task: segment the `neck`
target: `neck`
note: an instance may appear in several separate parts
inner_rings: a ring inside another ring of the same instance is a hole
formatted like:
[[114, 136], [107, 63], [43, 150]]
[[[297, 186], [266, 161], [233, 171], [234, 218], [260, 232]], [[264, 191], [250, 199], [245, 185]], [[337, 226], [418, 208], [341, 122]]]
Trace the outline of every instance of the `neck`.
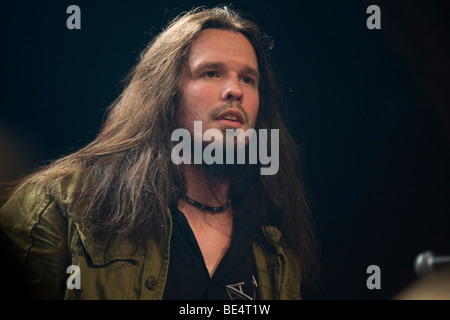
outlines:
[[186, 183], [187, 195], [191, 198], [203, 204], [214, 207], [221, 206], [226, 203], [228, 199], [229, 183], [229, 179], [217, 178], [213, 176], [201, 165], [185, 165], [184, 171], [184, 175]]
[[[188, 196], [196, 201], [208, 206], [216, 207], [224, 205], [228, 199], [228, 195], [229, 181], [221, 179], [219, 180], [212, 178], [210, 174], [201, 166], [193, 165], [185, 165], [184, 172]], [[201, 209], [189, 203], [184, 199], [178, 199], [178, 208], [186, 217], [196, 237], [200, 236], [199, 232], [203, 234], [208, 234], [215, 232], [228, 241], [232, 238], [233, 210], [231, 205], [224, 211], [215, 213]]]
[[[212, 276], [221, 260], [230, 246], [233, 232], [233, 211], [231, 206], [222, 212], [214, 213], [207, 211], [201, 209], [188, 203], [183, 199], [179, 199], [178, 203], [178, 207], [185, 216], [195, 236], [203, 257], [210, 276]], [[200, 165], [185, 165], [184, 170], [184, 174], [188, 196], [196, 201], [208, 206], [222, 206], [228, 199], [229, 180], [214, 178], [205, 168]]]

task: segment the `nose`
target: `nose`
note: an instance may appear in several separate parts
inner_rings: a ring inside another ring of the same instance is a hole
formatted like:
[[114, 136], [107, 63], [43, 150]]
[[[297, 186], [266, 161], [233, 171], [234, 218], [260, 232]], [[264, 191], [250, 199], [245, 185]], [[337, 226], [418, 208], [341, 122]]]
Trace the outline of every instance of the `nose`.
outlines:
[[240, 84], [239, 79], [228, 79], [228, 81], [226, 82], [222, 92], [222, 97], [221, 97], [223, 101], [229, 101], [229, 100], [233, 101], [237, 101], [241, 103], [242, 103], [243, 97], [243, 90]]

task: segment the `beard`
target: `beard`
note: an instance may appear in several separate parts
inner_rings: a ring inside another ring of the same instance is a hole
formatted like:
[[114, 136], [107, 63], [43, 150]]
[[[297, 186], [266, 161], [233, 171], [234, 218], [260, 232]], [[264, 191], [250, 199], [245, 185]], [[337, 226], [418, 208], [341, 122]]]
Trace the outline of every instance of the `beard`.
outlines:
[[[219, 183], [227, 181], [231, 181], [234, 176], [237, 176], [239, 171], [240, 173], [243, 169], [241, 168], [246, 165], [237, 165], [235, 160], [233, 164], [229, 164], [225, 162], [227, 151], [224, 143], [222, 152], [223, 156], [223, 163], [216, 163], [208, 164], [203, 160], [201, 164], [202, 168], [206, 173], [210, 181], [213, 182]], [[202, 154], [205, 150], [205, 148], [212, 142], [202, 141]], [[234, 154], [236, 157], [236, 145], [234, 148]], [[213, 155], [216, 153], [213, 151]]]
[[[249, 164], [248, 157], [249, 159], [249, 148], [247, 143], [245, 146], [245, 152], [246, 158], [243, 164], [237, 164], [237, 145], [234, 146], [234, 160], [232, 164], [226, 163], [226, 160], [221, 163], [216, 163], [208, 164], [203, 161], [201, 165], [200, 165], [206, 174], [211, 185], [212, 186], [225, 182], [229, 182], [231, 188], [240, 194], [244, 194], [248, 188], [248, 184], [255, 183], [259, 176], [259, 165], [255, 164]], [[223, 158], [226, 159], [227, 150], [224, 145], [223, 150]], [[202, 142], [203, 150], [211, 142]]]
[[[260, 164], [249, 164], [248, 160], [241, 164], [237, 164], [236, 160], [237, 152], [237, 148], [235, 145], [234, 152], [235, 161], [231, 165], [225, 162], [208, 164], [203, 161], [198, 164], [190, 163], [202, 170], [206, 177], [209, 189], [214, 193], [219, 192], [220, 188], [223, 183], [229, 183], [228, 196], [232, 201], [232, 206], [235, 217], [240, 216], [240, 219], [246, 219], [253, 222], [263, 217], [260, 214], [261, 210], [254, 209], [261, 205], [255, 196], [260, 193], [255, 190], [260, 190], [261, 181], [260, 168]], [[211, 142], [204, 141], [202, 144], [202, 153]], [[248, 145], [245, 146], [246, 152], [246, 157], [248, 157]], [[223, 154], [226, 159], [226, 149], [224, 145]], [[193, 143], [191, 147], [193, 150]]]

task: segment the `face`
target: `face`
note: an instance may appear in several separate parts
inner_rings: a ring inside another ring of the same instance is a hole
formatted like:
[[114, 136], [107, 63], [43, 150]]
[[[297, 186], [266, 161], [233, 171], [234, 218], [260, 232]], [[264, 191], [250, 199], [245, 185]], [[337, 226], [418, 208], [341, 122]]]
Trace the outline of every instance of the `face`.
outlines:
[[240, 33], [225, 30], [213, 29], [205, 29], [191, 45], [189, 58], [184, 68], [179, 87], [179, 103], [177, 113], [177, 123], [179, 127], [186, 128], [193, 134], [194, 121], [202, 121], [203, 132], [208, 129], [215, 128], [220, 130], [241, 128], [245, 131], [250, 128], [254, 128], [259, 106], [259, 76], [257, 58], [253, 47], [248, 39]]

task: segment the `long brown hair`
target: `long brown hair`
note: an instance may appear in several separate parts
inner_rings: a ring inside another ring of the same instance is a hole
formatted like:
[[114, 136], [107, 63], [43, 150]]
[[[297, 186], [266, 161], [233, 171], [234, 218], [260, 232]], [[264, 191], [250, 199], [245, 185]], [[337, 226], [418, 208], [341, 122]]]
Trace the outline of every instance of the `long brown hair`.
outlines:
[[316, 249], [301, 173], [299, 149], [283, 123], [280, 113], [282, 98], [267, 54], [268, 38], [263, 35], [255, 23], [226, 7], [207, 9], [203, 8], [192, 10], [176, 18], [157, 36], [151, 41], [142, 53], [140, 60], [128, 76], [124, 90], [108, 109], [106, 120], [97, 138], [80, 150], [56, 161], [28, 177], [21, 186], [38, 176], [44, 192], [52, 194], [55, 182], [77, 173], [79, 177], [70, 210], [83, 228], [101, 237], [112, 237], [120, 233], [128, 234], [131, 239], [142, 239], [143, 234], [157, 237], [165, 228], [167, 207], [172, 206], [185, 191], [182, 167], [173, 164], [170, 156], [172, 147], [171, 134], [176, 128], [175, 119], [177, 104], [177, 91], [183, 67], [189, 53], [189, 46], [204, 29], [217, 28], [240, 32], [248, 38], [256, 52], [261, 76], [260, 85], [260, 108], [255, 128], [279, 129], [279, 170], [276, 175], [268, 176], [253, 175], [244, 189], [235, 187], [232, 197], [239, 197], [240, 208], [256, 211], [263, 217], [264, 222], [278, 225], [291, 249], [300, 256], [302, 263], [302, 273], [305, 280], [315, 271]]

